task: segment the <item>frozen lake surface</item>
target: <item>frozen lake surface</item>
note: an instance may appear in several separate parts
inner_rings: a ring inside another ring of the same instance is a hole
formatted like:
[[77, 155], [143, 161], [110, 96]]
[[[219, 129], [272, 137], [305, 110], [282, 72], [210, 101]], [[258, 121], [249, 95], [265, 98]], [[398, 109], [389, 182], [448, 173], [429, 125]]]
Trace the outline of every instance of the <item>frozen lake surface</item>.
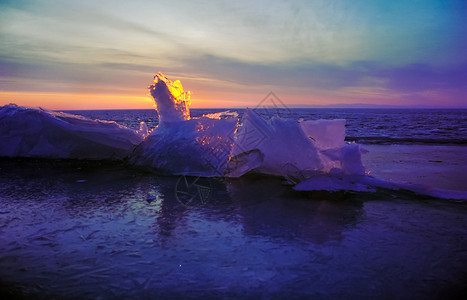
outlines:
[[[446, 200], [417, 195], [407, 191], [381, 190], [365, 193], [296, 192], [280, 178], [248, 175], [235, 179], [214, 179], [160, 175], [131, 168], [123, 162], [110, 162], [0, 158], [0, 298], [98, 298], [102, 299], [125, 298], [213, 298], [290, 299], [306, 297], [316, 299], [340, 298], [375, 299], [446, 299], [467, 294], [467, 200]], [[371, 151], [363, 156], [363, 163], [371, 175], [386, 180], [461, 191], [466, 191], [466, 110], [293, 109], [285, 111], [295, 120], [346, 119], [347, 141], [357, 141]], [[79, 113], [88, 117], [114, 121], [134, 129], [144, 120], [151, 129], [159, 123], [155, 110], [123, 110], [119, 111], [83, 111]], [[198, 117], [218, 110], [191, 110]]]
[[[0, 297], [110, 298], [207, 298], [218, 297], [235, 299], [239, 297], [262, 298], [342, 298], [425, 299], [448, 298], [466, 293], [467, 270], [467, 202], [441, 200], [402, 192], [382, 190], [375, 193], [357, 193], [295, 192], [276, 177], [248, 177], [228, 180], [202, 179], [193, 183], [196, 178], [165, 177], [130, 169], [118, 163], [21, 159], [1, 159], [0, 167]], [[185, 201], [193, 195], [193, 202]]]

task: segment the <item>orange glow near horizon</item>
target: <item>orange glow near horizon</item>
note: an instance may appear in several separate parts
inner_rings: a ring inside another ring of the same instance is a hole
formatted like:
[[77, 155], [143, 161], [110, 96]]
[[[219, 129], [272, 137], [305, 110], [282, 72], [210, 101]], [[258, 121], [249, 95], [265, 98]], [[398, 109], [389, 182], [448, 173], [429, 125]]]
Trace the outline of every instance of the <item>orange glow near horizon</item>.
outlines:
[[[60, 93], [36, 92], [0, 92], [0, 106], [13, 103], [19, 106], [36, 107], [41, 107], [45, 109], [56, 110], [82, 110], [105, 109], [154, 109], [154, 102], [150, 96], [123, 95], [107, 94], [82, 94]], [[192, 99], [192, 108], [210, 108], [239, 107], [248, 106], [248, 103], [244, 101], [237, 101], [230, 98], [237, 98], [231, 96], [225, 101], [220, 101], [214, 98], [206, 97], [206, 99], [203, 94], [203, 98], [198, 98]]]
[[153, 103], [152, 99], [148, 96], [119, 95], [105, 94], [82, 94], [60, 93], [28, 92], [0, 92], [0, 104], [5, 105], [11, 103], [16, 104], [20, 106], [39, 107], [52, 110], [76, 110], [99, 109], [137, 109], [152, 108]]
[[[29, 92], [0, 92], [0, 106], [12, 103], [22, 106], [33, 107], [40, 107], [51, 110], [84, 110], [107, 109], [155, 109], [155, 104], [149, 94], [144, 96], [128, 94], [96, 94], [74, 93]], [[234, 108], [255, 107], [263, 100], [267, 93], [246, 93], [224, 92], [214, 91], [210, 92], [202, 90], [194, 94], [190, 100], [192, 109], [211, 108]], [[349, 98], [338, 95], [335, 97], [330, 97], [326, 95], [316, 95], [305, 97], [301, 95], [276, 93], [285, 106], [295, 107], [307, 105], [324, 105], [340, 103], [344, 104], [349, 102]], [[359, 103], [367, 104], [371, 104], [371, 99], [359, 99]], [[397, 99], [392, 99], [392, 104], [403, 104], [397, 103]], [[268, 103], [263, 103], [263, 105], [268, 105]]]
[[[83, 94], [61, 93], [37, 92], [0, 92], [0, 106], [13, 103], [19, 106], [36, 107], [53, 110], [82, 110], [105, 109], [154, 109], [154, 102], [150, 96], [125, 95], [107, 94]], [[199, 97], [191, 98], [191, 108], [214, 108], [253, 107], [266, 95], [252, 94], [214, 93], [200, 93]]]

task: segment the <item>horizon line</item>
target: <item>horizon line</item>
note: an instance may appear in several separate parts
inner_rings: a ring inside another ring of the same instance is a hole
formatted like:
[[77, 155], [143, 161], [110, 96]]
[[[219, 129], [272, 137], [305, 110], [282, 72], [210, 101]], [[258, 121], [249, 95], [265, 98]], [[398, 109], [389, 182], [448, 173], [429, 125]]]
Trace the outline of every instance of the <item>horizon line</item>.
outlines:
[[[229, 110], [240, 109], [303, 109], [369, 109], [467, 109], [467, 107], [457, 106], [389, 106], [380, 105], [370, 106], [354, 106], [356, 107], [341, 105], [343, 106], [335, 105], [311, 105], [307, 106], [303, 106], [277, 107], [271, 106], [251, 107], [247, 106], [241, 107], [198, 107], [190, 108], [190, 110], [219, 109]], [[100, 108], [96, 109], [88, 108], [84, 109], [80, 108], [81, 109], [47, 109], [45, 110], [60, 111], [94, 111], [117, 110], [158, 110], [153, 108]]]

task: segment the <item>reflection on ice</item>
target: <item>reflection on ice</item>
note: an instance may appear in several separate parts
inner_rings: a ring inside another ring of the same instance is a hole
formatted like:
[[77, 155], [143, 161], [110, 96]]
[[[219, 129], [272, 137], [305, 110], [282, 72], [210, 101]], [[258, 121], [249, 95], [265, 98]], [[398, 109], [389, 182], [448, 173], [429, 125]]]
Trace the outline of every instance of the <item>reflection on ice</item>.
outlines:
[[[292, 192], [281, 184], [279, 179], [265, 178], [244, 178], [227, 181], [226, 187], [230, 197], [233, 201], [233, 205], [238, 206], [235, 211], [241, 219], [244, 233], [253, 236], [258, 235], [273, 239], [279, 239], [283, 231], [290, 231], [290, 238], [307, 241], [319, 244], [333, 240], [341, 240], [343, 231], [361, 217], [362, 203], [358, 201], [353, 201], [351, 197], [347, 196], [347, 200], [343, 203], [314, 199], [302, 199], [303, 195]], [[338, 199], [338, 194], [333, 196]]]
[[0, 277], [3, 283], [16, 283], [26, 296], [69, 298], [146, 298], [172, 298], [189, 294], [201, 298], [233, 297], [238, 298], [263, 296], [285, 298], [324, 295], [334, 298], [344, 295], [354, 295], [359, 298], [405, 295], [412, 298], [422, 295], [440, 295], [447, 290], [455, 294], [462, 288], [467, 258], [465, 235], [466, 206], [444, 201], [413, 201], [413, 197], [378, 192], [366, 198], [365, 194], [342, 194], [346, 201], [339, 201], [339, 195], [298, 193], [283, 185], [278, 177], [246, 177], [220, 180], [212, 179], [212, 196], [205, 206], [188, 209], [176, 200], [173, 189], [177, 178], [159, 176], [127, 169], [124, 165], [94, 162], [24, 160], [20, 161], [0, 160], [0, 206], [2, 210], [0, 217]]

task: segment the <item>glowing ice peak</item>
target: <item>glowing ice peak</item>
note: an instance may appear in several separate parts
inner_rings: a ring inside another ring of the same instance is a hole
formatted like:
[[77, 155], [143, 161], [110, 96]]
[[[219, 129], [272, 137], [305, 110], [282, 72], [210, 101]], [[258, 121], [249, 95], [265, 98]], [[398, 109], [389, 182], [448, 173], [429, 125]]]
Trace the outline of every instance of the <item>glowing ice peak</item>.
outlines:
[[160, 72], [154, 77], [154, 83], [148, 87], [150, 94], [154, 100], [159, 116], [159, 122], [163, 123], [188, 120], [190, 119], [190, 113], [189, 109], [190, 101], [190, 91], [184, 92], [181, 82], [177, 80], [173, 82], [167, 78]]

